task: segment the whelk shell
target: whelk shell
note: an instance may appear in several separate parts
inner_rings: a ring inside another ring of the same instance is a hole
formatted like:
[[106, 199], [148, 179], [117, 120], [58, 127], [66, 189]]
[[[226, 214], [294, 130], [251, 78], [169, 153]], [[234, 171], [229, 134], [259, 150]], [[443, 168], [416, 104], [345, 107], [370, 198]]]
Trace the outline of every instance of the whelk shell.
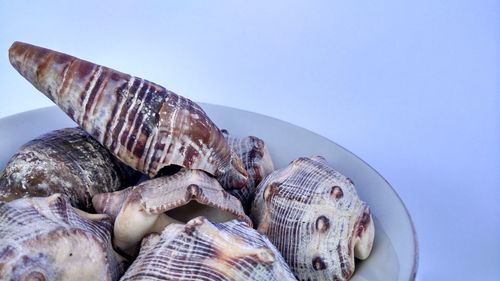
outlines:
[[83, 281], [106, 280], [118, 280], [124, 270], [123, 259], [112, 250], [110, 231], [112, 226], [109, 218], [105, 215], [98, 215], [86, 213], [72, 207], [67, 200], [61, 194], [56, 194], [49, 197], [36, 197], [19, 199], [0, 205], [0, 280], [79, 280]]
[[92, 196], [99, 193], [116, 191], [122, 188], [136, 183], [140, 174], [122, 164], [95, 140], [80, 128], [66, 128], [45, 134], [23, 145], [10, 160], [6, 167], [0, 175], [0, 201], [9, 201], [23, 197], [42, 197], [57, 193], [61, 193], [67, 196], [73, 206], [86, 210], [92, 210]]
[[299, 280], [348, 280], [355, 270], [355, 258], [366, 259], [370, 253], [374, 237], [374, 226], [369, 207], [359, 199], [352, 181], [335, 170], [321, 157], [302, 157], [295, 160], [285, 168], [274, 172], [263, 180], [258, 187], [252, 207], [252, 218], [257, 227], [258, 231], [268, 236], [271, 241], [280, 251], [294, 273]]
[[9, 50], [9, 59], [15, 69], [39, 90], [53, 101], [79, 125], [122, 161], [135, 169], [154, 177], [162, 167], [174, 164], [192, 169], [201, 169], [215, 176], [230, 178], [234, 187], [243, 187], [247, 180], [247, 174], [238, 156], [232, 152], [218, 127], [211, 121], [202, 108], [190, 100], [165, 89], [161, 86], [143, 79], [61, 53], [21, 42], [15, 42]]
[[186, 225], [172, 224], [165, 228], [161, 235], [153, 234], [143, 240], [139, 256], [120, 280], [125, 281], [131, 281], [140, 280], [144, 281], [161, 280], [221, 280], [244, 281], [248, 280], [277, 281], [296, 280], [288, 267], [274, 246], [263, 236], [243, 222], [235, 220], [223, 223], [212, 223], [201, 216], [190, 221]]
[[221, 183], [230, 193], [241, 201], [246, 212], [248, 213], [250, 208], [257, 185], [268, 175], [274, 170], [274, 165], [270, 154], [264, 141], [258, 137], [252, 136], [248, 136], [240, 138], [229, 135], [228, 130], [222, 130], [223, 133], [228, 143], [241, 159], [248, 174], [248, 182], [244, 188], [239, 189], [235, 189], [230, 186], [230, 183], [222, 182]]
[[251, 220], [246, 216], [240, 202], [222, 188], [216, 179], [199, 170], [182, 170], [174, 175], [161, 177], [146, 181], [136, 186], [127, 188], [119, 192], [98, 194], [94, 196], [93, 203], [96, 210], [101, 213], [106, 213], [115, 219], [114, 226], [114, 245], [132, 256], [137, 251], [136, 247], [144, 236], [153, 232], [159, 233], [168, 225], [172, 223], [186, 222], [195, 217], [202, 215], [214, 221], [220, 222], [237, 218], [251, 224]]

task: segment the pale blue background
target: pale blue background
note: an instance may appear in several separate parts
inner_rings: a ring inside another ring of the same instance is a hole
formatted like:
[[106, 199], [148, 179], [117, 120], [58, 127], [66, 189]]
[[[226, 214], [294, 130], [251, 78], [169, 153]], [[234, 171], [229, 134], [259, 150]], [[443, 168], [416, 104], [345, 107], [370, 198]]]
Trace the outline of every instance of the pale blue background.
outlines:
[[500, 280], [500, 3], [496, 1], [349, 1], [175, 1], [156, 2], [122, 1], [112, 4], [107, 1], [87, 1], [78, 4], [67, 1], [22, 1], [0, 2], [0, 60], [0, 117], [52, 104], [15, 72], [8, 62], [7, 51], [13, 41], [20, 40], [65, 52], [151, 80], [194, 100], [242, 108], [283, 119], [324, 135], [351, 150], [377, 169], [394, 187], [405, 202], [415, 222], [419, 237], [421, 258], [417, 280]]

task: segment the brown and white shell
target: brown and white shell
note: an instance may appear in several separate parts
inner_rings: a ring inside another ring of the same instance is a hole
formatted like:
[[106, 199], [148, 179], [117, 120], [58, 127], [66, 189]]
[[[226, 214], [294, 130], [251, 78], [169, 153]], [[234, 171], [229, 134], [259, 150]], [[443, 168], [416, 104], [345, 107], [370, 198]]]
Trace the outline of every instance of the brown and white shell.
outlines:
[[246, 184], [247, 174], [238, 156], [232, 152], [218, 127], [213, 123], [200, 106], [190, 100], [165, 89], [161, 86], [143, 79], [61, 53], [21, 42], [15, 42], [9, 50], [9, 59], [14, 68], [31, 83], [54, 102], [87, 132], [122, 161], [133, 168], [154, 177], [162, 167], [175, 164], [186, 168], [203, 170], [217, 177], [227, 175], [235, 187], [241, 187]]
[[72, 207], [66, 198], [60, 194], [56, 194], [49, 197], [37, 197], [17, 199], [8, 203], [0, 203], [0, 280], [78, 280], [82, 281], [109, 280], [118, 280], [124, 270], [123, 259], [112, 250], [110, 230], [112, 226], [108, 216], [102, 215], [89, 214]]
[[132, 255], [137, 251], [136, 247], [144, 236], [153, 232], [161, 232], [164, 227], [172, 223], [186, 222], [191, 219], [202, 215], [213, 221], [220, 222], [237, 218], [251, 224], [251, 220], [246, 216], [239, 201], [224, 190], [216, 179], [199, 170], [182, 170], [174, 175], [156, 178], [118, 192], [94, 195], [93, 201], [94, 207], [98, 212], [107, 214], [114, 218], [114, 243], [116, 247]]
[[153, 234], [143, 240], [139, 256], [120, 280], [124, 281], [183, 280], [220, 280], [243, 281], [251, 280], [260, 281], [277, 281], [296, 280], [280, 254], [267, 238], [260, 234], [243, 222], [235, 220], [223, 223], [212, 223], [201, 216], [190, 221], [186, 225], [172, 224], [165, 228], [161, 235]]
[[270, 154], [264, 141], [258, 137], [252, 136], [248, 136], [240, 138], [229, 135], [228, 131], [223, 129], [222, 131], [228, 143], [241, 159], [248, 174], [248, 182], [244, 188], [234, 189], [230, 184], [223, 181], [221, 183], [226, 190], [241, 201], [244, 208], [247, 213], [249, 212], [251, 204], [257, 185], [268, 175], [274, 170], [274, 165]]
[[374, 236], [374, 226], [369, 207], [359, 199], [352, 181], [331, 167], [324, 158], [316, 156], [310, 158], [302, 157], [293, 161], [285, 168], [274, 172], [263, 180], [258, 187], [252, 207], [252, 218], [258, 231], [266, 235], [282, 254], [297, 278], [301, 280], [348, 280], [355, 270], [355, 258], [366, 259], [371, 252]]
[[67, 196], [73, 206], [86, 210], [92, 210], [92, 196], [98, 193], [111, 192], [135, 184], [140, 177], [140, 173], [133, 170], [123, 164], [119, 161], [95, 140], [80, 128], [66, 128], [45, 134], [25, 144], [11, 158], [6, 167], [0, 175], [0, 201], [6, 202], [23, 197], [46, 196], [56, 193], [61, 193]]

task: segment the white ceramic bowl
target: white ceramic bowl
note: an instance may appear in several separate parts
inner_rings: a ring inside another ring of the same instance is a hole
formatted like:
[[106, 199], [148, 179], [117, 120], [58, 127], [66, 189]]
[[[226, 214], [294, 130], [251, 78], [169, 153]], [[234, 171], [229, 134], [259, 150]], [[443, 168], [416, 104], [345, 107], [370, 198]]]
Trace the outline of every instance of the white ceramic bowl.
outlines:
[[[212, 120], [221, 128], [225, 128], [232, 134], [238, 136], [254, 135], [263, 139], [268, 146], [276, 167], [280, 168], [285, 166], [294, 159], [301, 156], [322, 155], [340, 172], [352, 179], [362, 200], [369, 204], [374, 218], [376, 231], [373, 251], [368, 259], [357, 263], [355, 273], [351, 280], [358, 281], [365, 281], [415, 280], [418, 261], [418, 249], [414, 227], [409, 214], [400, 198], [387, 181], [372, 168], [355, 155], [333, 142], [309, 131], [286, 122], [254, 113], [216, 105], [201, 104]], [[74, 122], [56, 107], [49, 107], [18, 114], [0, 119], [0, 169], [3, 169], [8, 160], [22, 144], [40, 135], [55, 129], [72, 126], [76, 126]]]

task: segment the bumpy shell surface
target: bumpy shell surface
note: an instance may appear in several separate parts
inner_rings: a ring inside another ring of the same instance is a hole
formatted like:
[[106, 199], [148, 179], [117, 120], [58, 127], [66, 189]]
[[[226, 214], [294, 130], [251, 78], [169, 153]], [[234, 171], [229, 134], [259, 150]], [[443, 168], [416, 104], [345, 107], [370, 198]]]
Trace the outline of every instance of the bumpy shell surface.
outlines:
[[125, 251], [132, 249], [129, 253], [133, 255], [134, 249], [145, 235], [154, 232], [161, 232], [165, 226], [171, 223], [186, 222], [195, 217], [202, 215], [216, 221], [225, 221], [236, 218], [251, 224], [251, 220], [246, 216], [239, 201], [223, 189], [216, 179], [199, 170], [182, 170], [174, 175], [156, 178], [118, 192], [99, 194], [93, 197], [94, 208], [99, 212], [107, 214], [115, 218], [114, 231], [114, 242], [117, 247]]
[[84, 281], [107, 280], [118, 280], [124, 270], [121, 258], [112, 249], [110, 232], [112, 225], [107, 215], [92, 215], [73, 208], [65, 198], [58, 193], [49, 197], [36, 197], [19, 199], [0, 205], [0, 280], [80, 280]]
[[87, 132], [126, 164], [139, 171], [154, 177], [162, 167], [173, 164], [192, 169], [200, 169], [218, 177], [228, 176], [236, 187], [245, 185], [247, 176], [239, 157], [231, 151], [221, 132], [198, 105], [190, 100], [165, 89], [161, 86], [140, 78], [135, 77], [58, 52], [16, 41], [9, 50], [9, 59], [14, 68], [31, 83], [54, 102]]
[[295, 159], [288, 167], [276, 171], [264, 179], [258, 187], [252, 209], [252, 218], [257, 227], [258, 231], [268, 236], [271, 241], [283, 255], [296, 277], [300, 280], [346, 280], [350, 278], [355, 268], [355, 257], [362, 259], [367, 258], [371, 250], [374, 237], [374, 226], [371, 216], [369, 207], [359, 199], [352, 181], [333, 169], [324, 158], [320, 157], [303, 158]]
[[276, 281], [296, 280], [283, 259], [274, 246], [263, 236], [243, 222], [235, 220], [224, 223], [212, 223], [201, 216], [190, 221], [186, 225], [176, 224], [169, 225], [160, 235], [154, 234], [147, 237], [143, 240], [139, 256], [120, 280], [123, 281], [142, 280], [146, 281], [161, 280], [220, 280], [245, 281], [249, 280]]
[[27, 143], [19, 149], [17, 153], [12, 157], [4, 170], [0, 175], [0, 201], [9, 201], [23, 197], [46, 196], [56, 193], [62, 193], [68, 197], [73, 206], [86, 210], [92, 210], [92, 196], [98, 193], [115, 191], [136, 183], [141, 174], [127, 167], [113, 157], [107, 150], [80, 128], [67, 128], [65, 129], [57, 130], [41, 136]]
[[263, 140], [254, 136], [250, 136], [239, 138], [231, 136], [226, 130], [222, 130], [228, 143], [241, 159], [248, 174], [248, 183], [244, 188], [238, 189], [233, 189], [230, 185], [230, 183], [222, 182], [221, 183], [230, 193], [241, 201], [245, 211], [249, 212], [249, 211], [257, 185], [268, 175], [274, 170], [274, 165], [270, 154]]

